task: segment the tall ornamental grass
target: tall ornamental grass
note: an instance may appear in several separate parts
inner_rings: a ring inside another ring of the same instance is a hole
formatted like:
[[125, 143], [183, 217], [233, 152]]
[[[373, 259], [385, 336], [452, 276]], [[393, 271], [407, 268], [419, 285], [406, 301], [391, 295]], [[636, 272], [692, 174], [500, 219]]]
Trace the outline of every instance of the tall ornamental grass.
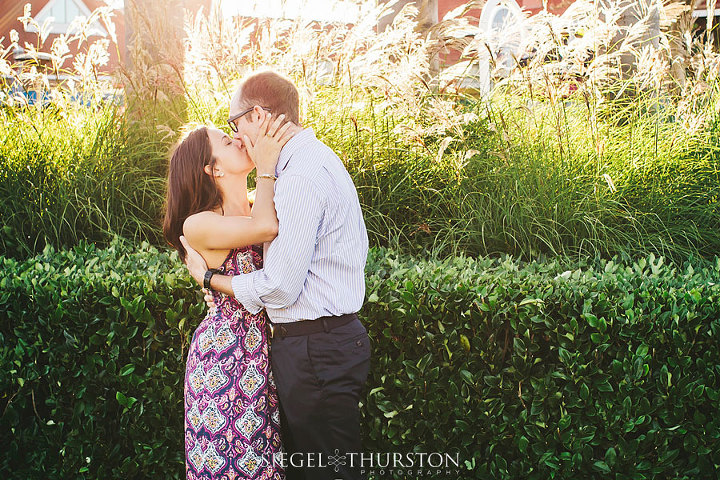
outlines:
[[[100, 7], [87, 18], [77, 18], [70, 29], [74, 33], [61, 36], [48, 45], [49, 24], [40, 25], [33, 19], [29, 3], [23, 17], [18, 18], [18, 29], [28, 24], [39, 30], [36, 44], [18, 45], [16, 32], [12, 31], [9, 39], [0, 39], [0, 189], [2, 229], [0, 236], [0, 253], [13, 256], [26, 256], [42, 250], [45, 245], [75, 245], [81, 240], [104, 243], [114, 234], [159, 243], [158, 223], [163, 198], [166, 145], [158, 146], [160, 142], [155, 136], [144, 135], [142, 125], [126, 113], [127, 103], [118, 87], [117, 78], [110, 77], [104, 69], [108, 59], [108, 49], [116, 48], [112, 8]], [[89, 37], [88, 31], [94, 22], [101, 22], [110, 33], [110, 38]], [[14, 61], [12, 52], [20, 46], [26, 50], [30, 60]], [[77, 45], [79, 52], [74, 58], [68, 53], [70, 44]]]
[[[3, 197], [11, 198], [3, 213], [7, 227], [0, 238], [6, 252], [30, 253], [46, 244], [71, 244], [82, 238], [105, 242], [112, 232], [161, 244], [159, 231], [167, 150], [178, 135], [179, 124], [189, 120], [224, 125], [229, 99], [238, 80], [248, 71], [269, 66], [293, 78], [300, 90], [305, 123], [344, 160], [357, 186], [372, 244], [441, 255], [463, 252], [474, 254], [510, 253], [524, 258], [560, 254], [573, 256], [654, 253], [677, 259], [693, 255], [713, 255], [720, 248], [718, 201], [718, 54], [701, 39], [690, 41], [689, 12], [678, 3], [649, 4], [634, 24], [624, 26], [620, 20], [628, 2], [605, 2], [601, 9], [588, 1], [578, 1], [561, 17], [542, 12], [522, 24], [522, 41], [514, 60], [497, 42], [514, 31], [479, 34], [470, 4], [452, 12], [433, 27], [421, 27], [422, 15], [411, 5], [405, 6], [385, 30], [377, 31], [378, 20], [391, 11], [385, 4], [368, 10], [354, 26], [282, 19], [227, 19], [217, 11], [186, 14], [184, 54], [153, 56], [153, 44], [137, 42], [132, 50], [134, 70], [120, 76], [125, 86], [122, 103], [87, 109], [53, 102], [51, 107], [35, 109], [5, 100], [0, 162], [9, 167], [18, 163], [53, 186], [43, 197], [4, 168]], [[478, 80], [486, 68], [491, 89]], [[5, 48], [5, 68], [22, 69], [11, 64]], [[450, 62], [447, 51], [455, 49], [459, 58]], [[59, 162], [68, 166], [62, 169], [45, 167]]]
[[161, 176], [164, 170], [162, 151], [155, 150], [152, 143], [137, 142], [117, 105], [106, 104], [93, 109], [71, 107], [61, 110], [55, 107], [39, 108], [23, 106], [0, 109], [0, 156], [3, 166], [0, 172], [0, 216], [3, 220], [3, 232], [0, 236], [0, 250], [6, 254], [24, 256], [42, 249], [44, 245], [73, 245], [82, 240], [104, 243], [114, 232], [130, 238], [159, 242], [157, 223], [163, 198], [164, 181]]

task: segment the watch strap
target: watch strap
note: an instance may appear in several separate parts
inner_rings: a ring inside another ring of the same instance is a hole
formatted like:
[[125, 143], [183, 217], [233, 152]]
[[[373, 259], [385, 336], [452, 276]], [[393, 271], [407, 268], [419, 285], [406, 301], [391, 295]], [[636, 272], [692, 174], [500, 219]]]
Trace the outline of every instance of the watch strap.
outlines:
[[217, 269], [208, 269], [205, 273], [203, 281], [203, 287], [207, 289], [211, 289], [210, 282], [212, 277], [216, 272], [217, 274]]

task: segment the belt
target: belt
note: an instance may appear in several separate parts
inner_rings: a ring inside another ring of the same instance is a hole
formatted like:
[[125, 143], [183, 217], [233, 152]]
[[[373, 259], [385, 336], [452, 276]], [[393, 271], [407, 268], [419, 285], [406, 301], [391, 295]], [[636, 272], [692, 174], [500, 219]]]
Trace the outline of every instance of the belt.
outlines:
[[273, 324], [272, 322], [267, 321], [269, 338], [279, 337], [280, 338], [294, 336], [301, 336], [324, 332], [329, 332], [335, 328], [342, 326], [358, 318], [356, 313], [337, 316], [328, 316], [322, 317], [312, 320], [302, 320], [293, 322]]

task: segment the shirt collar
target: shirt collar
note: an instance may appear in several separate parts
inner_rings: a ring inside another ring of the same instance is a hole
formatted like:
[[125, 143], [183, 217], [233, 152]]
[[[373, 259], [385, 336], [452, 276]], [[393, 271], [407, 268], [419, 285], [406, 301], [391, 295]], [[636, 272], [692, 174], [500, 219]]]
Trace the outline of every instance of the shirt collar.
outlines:
[[306, 128], [294, 135], [285, 145], [281, 150], [276, 169], [276, 175], [278, 175], [287, 168], [287, 166], [292, 156], [300, 149], [316, 138], [312, 128]]

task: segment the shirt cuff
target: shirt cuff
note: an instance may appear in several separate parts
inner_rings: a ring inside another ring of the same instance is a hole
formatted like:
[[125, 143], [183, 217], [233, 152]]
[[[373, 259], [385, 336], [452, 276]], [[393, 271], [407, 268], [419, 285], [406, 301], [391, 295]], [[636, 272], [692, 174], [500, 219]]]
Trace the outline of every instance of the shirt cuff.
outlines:
[[253, 280], [254, 275], [250, 274], [240, 274], [232, 277], [231, 284], [234, 295], [237, 301], [243, 305], [246, 310], [252, 314], [258, 314], [264, 307], [262, 300], [254, 293]]

